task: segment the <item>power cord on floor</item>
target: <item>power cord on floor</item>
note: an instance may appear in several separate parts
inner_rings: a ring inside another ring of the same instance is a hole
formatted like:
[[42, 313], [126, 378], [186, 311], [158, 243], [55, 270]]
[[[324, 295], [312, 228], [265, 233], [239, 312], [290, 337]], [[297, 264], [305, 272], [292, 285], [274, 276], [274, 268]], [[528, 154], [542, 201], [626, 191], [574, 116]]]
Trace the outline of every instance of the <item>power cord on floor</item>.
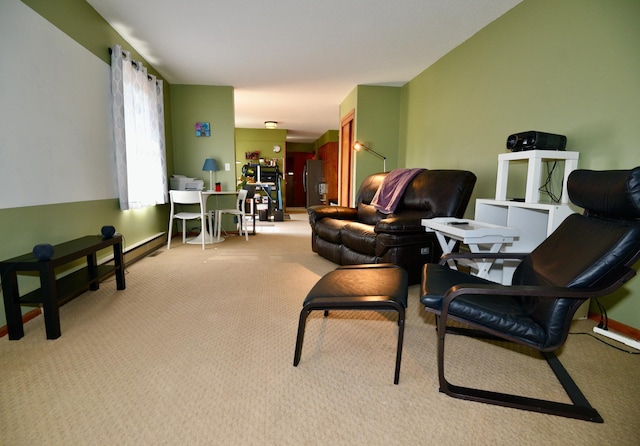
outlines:
[[598, 328], [605, 330], [608, 330], [608, 318], [606, 310], [597, 297], [594, 299], [598, 308], [600, 312], [600, 320], [598, 326]]

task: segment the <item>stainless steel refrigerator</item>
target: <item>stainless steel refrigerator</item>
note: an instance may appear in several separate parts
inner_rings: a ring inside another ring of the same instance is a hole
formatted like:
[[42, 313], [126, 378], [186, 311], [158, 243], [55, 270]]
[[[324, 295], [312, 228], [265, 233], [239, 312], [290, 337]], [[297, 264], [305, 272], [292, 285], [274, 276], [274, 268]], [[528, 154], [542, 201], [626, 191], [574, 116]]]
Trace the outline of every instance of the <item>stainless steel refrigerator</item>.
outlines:
[[322, 200], [325, 192], [325, 186], [322, 180], [322, 161], [318, 160], [306, 160], [306, 162], [303, 173], [303, 185], [306, 196], [306, 207], [322, 204]]

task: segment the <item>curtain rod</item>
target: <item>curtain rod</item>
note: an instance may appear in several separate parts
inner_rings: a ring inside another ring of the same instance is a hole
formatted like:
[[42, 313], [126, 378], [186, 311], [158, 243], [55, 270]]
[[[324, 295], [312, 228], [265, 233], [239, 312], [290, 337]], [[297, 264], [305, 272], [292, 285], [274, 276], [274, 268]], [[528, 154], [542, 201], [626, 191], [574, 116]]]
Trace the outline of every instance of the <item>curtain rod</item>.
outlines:
[[[139, 69], [139, 65], [138, 64], [140, 64], [140, 66], [144, 67], [144, 65], [140, 62], [132, 59], [131, 61], [132, 65], [138, 69]], [[110, 46], [108, 49], [110, 55], [112, 55], [113, 51], [113, 50]], [[152, 76], [148, 74], [147, 76], [149, 81], [153, 80], [153, 77]], [[126, 58], [126, 54], [123, 50], [122, 52], [122, 56]], [[157, 81], [156, 79], [156, 83], [157, 85]]]

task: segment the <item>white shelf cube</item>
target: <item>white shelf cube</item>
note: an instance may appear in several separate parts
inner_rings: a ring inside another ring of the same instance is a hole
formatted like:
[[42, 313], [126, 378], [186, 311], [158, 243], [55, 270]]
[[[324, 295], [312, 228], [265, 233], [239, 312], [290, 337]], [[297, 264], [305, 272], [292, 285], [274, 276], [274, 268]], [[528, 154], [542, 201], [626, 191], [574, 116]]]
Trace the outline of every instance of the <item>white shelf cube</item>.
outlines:
[[578, 167], [579, 152], [560, 151], [550, 150], [531, 150], [498, 154], [498, 165], [496, 191], [495, 199], [502, 201], [507, 200], [507, 189], [509, 169], [509, 163], [513, 161], [528, 161], [525, 202], [530, 203], [538, 203], [540, 200], [540, 188], [542, 176], [542, 165], [543, 161], [550, 161], [561, 160], [565, 162], [564, 171], [562, 194], [560, 202], [567, 205], [569, 202], [566, 185], [569, 174]]

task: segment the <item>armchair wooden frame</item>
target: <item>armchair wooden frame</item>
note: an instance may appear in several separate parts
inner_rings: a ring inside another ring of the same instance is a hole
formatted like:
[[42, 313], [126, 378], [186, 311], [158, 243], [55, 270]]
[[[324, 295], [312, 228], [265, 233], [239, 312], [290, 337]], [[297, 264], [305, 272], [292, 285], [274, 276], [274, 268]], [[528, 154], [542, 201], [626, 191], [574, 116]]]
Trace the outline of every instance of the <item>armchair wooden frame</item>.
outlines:
[[[441, 392], [455, 398], [491, 404], [601, 423], [604, 421], [596, 409], [594, 409], [553, 351], [541, 350], [540, 352], [573, 403], [563, 403], [454, 385], [447, 381], [444, 370], [444, 346], [446, 333], [462, 334], [477, 337], [487, 337], [507, 340], [531, 348], [532, 346], [517, 339], [467, 320], [449, 314], [449, 307], [454, 299], [466, 294], [504, 296], [518, 295], [554, 299], [563, 298], [580, 299], [571, 312], [571, 317], [585, 300], [606, 295], [617, 289], [637, 274], [632, 268], [627, 268], [625, 274], [619, 276], [610, 282], [608, 286], [596, 289], [585, 290], [557, 287], [485, 285], [473, 284], [460, 284], [450, 289], [445, 296], [441, 312], [436, 317], [438, 336], [438, 379]], [[442, 257], [440, 265], [445, 265], [447, 260], [465, 258], [521, 259], [527, 254], [509, 253], [489, 254], [485, 253], [471, 254], [454, 253]], [[446, 327], [449, 320], [458, 322], [473, 328]], [[635, 263], [640, 256], [638, 254], [631, 263]]]
[[[452, 384], [445, 377], [444, 363], [445, 337], [447, 333], [506, 340], [532, 348], [531, 345], [497, 331], [477, 324], [472, 321], [449, 314], [449, 308], [453, 300], [466, 294], [480, 295], [507, 296], [515, 295], [554, 299], [563, 298], [579, 299], [570, 313], [571, 317], [583, 302], [591, 298], [607, 295], [621, 286], [636, 274], [635, 270], [626, 267], [624, 273], [610, 280], [608, 286], [586, 290], [557, 287], [488, 285], [470, 284], [460, 284], [453, 287], [445, 294], [442, 309], [436, 316], [438, 339], [437, 359], [439, 384], [440, 391], [452, 397], [491, 404], [601, 423], [603, 419], [595, 408], [593, 408], [553, 351], [556, 347], [540, 351], [573, 404], [545, 400], [460, 386]], [[465, 258], [470, 259], [490, 258], [497, 259], [523, 259], [527, 254], [513, 253], [497, 253], [493, 254], [481, 253], [454, 253], [443, 256], [439, 264], [444, 266], [448, 260]], [[447, 326], [447, 321], [456, 321], [471, 328]], [[631, 263], [635, 263], [640, 257], [640, 252]]]

